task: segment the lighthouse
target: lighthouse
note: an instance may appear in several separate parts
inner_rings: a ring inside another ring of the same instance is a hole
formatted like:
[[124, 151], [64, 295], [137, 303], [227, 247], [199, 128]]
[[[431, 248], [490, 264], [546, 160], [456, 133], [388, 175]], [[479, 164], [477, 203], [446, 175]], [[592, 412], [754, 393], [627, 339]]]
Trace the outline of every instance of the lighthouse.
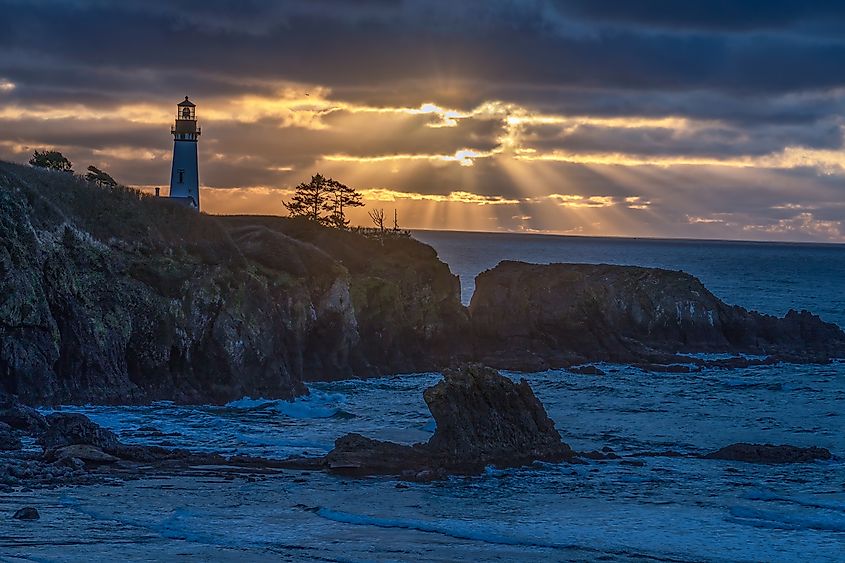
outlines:
[[177, 104], [177, 111], [175, 123], [171, 130], [174, 140], [174, 145], [169, 197], [195, 209], [200, 210], [197, 145], [201, 130], [197, 127], [196, 106], [186, 95], [184, 100]]

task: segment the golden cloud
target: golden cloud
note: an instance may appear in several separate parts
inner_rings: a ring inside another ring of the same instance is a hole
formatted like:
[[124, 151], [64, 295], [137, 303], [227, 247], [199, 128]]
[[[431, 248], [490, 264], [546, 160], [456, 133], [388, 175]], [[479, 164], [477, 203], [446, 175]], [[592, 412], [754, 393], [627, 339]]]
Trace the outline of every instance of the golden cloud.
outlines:
[[458, 203], [481, 205], [512, 205], [519, 204], [522, 200], [506, 198], [499, 196], [488, 196], [461, 191], [453, 191], [448, 194], [424, 194], [412, 192], [405, 192], [382, 188], [361, 189], [364, 200], [376, 202], [395, 202], [404, 200]]
[[346, 154], [337, 154], [323, 155], [322, 159], [327, 161], [359, 163], [370, 163], [409, 160], [422, 160], [448, 162], [455, 162], [463, 166], [472, 166], [474, 158], [484, 158], [492, 155], [493, 151], [478, 151], [471, 149], [461, 149], [451, 155], [445, 154], [400, 154], [369, 156], [357, 156]]

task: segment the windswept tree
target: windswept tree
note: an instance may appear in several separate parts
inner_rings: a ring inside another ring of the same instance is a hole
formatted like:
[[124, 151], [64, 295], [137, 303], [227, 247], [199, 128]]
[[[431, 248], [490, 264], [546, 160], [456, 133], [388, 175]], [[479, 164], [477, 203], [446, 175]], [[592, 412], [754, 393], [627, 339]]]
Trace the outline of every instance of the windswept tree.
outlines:
[[34, 167], [38, 167], [67, 172], [73, 172], [72, 168], [72, 164], [60, 151], [47, 150], [41, 151], [35, 150], [28, 163]]
[[360, 193], [340, 182], [317, 174], [312, 177], [309, 183], [301, 183], [296, 187], [294, 196], [287, 202], [282, 202], [291, 217], [300, 217], [329, 226], [337, 228], [346, 228], [349, 222], [345, 215], [347, 209], [364, 205]]
[[321, 214], [330, 200], [332, 193], [332, 188], [329, 180], [319, 174], [315, 174], [311, 179], [309, 183], [301, 183], [296, 187], [294, 195], [289, 202], [283, 202], [284, 207], [287, 209], [291, 217], [302, 217], [320, 223], [327, 223], [326, 219]]
[[336, 228], [344, 229], [348, 227], [349, 221], [345, 215], [345, 209], [352, 207], [359, 207], [364, 205], [361, 194], [355, 190], [333, 179], [329, 179], [329, 183], [331, 187], [332, 193], [329, 201], [324, 208], [329, 214], [326, 219], [327, 224]]
[[88, 171], [85, 176], [86, 180], [94, 183], [100, 187], [113, 187], [117, 186], [117, 181], [107, 173], [99, 169], [92, 165], [87, 168]]

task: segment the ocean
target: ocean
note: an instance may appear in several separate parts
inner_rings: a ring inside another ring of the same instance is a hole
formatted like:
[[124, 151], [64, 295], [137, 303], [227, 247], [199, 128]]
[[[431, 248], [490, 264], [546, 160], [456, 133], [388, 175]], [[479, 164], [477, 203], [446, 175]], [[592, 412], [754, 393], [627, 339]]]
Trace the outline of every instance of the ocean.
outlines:
[[[827, 365], [778, 365], [678, 374], [649, 373], [624, 365], [601, 365], [605, 376], [581, 375], [559, 370], [508, 376], [527, 379], [555, 422], [565, 441], [579, 451], [609, 447], [621, 455], [660, 449], [702, 454], [739, 441], [827, 447], [835, 454], [834, 460], [809, 464], [770, 466], [688, 458], [645, 457], [642, 465], [610, 461], [582, 465], [540, 464], [514, 470], [488, 470], [484, 475], [399, 487], [393, 478], [346, 479], [308, 471], [259, 480], [167, 479], [132, 482], [113, 487], [89, 486], [38, 494], [56, 517], [0, 538], [0, 555], [46, 560], [77, 560], [80, 537], [88, 538], [83, 554], [92, 559], [132, 560], [210, 554], [221, 560], [357, 561], [845, 561], [845, 363]], [[430, 244], [461, 278], [463, 302], [470, 302], [473, 276], [503, 260], [628, 264], [687, 270], [725, 301], [780, 316], [791, 308], [810, 310], [845, 327], [845, 246], [644, 240], [415, 231], [414, 236]], [[222, 406], [185, 407], [163, 402], [144, 407], [70, 407], [119, 432], [126, 441], [276, 457], [327, 452], [339, 436], [353, 431], [377, 438], [411, 443], [428, 439], [435, 426], [421, 395], [440, 375], [429, 373], [312, 384], [310, 396], [291, 402], [247, 398]], [[155, 427], [160, 433], [136, 432], [139, 427]]]

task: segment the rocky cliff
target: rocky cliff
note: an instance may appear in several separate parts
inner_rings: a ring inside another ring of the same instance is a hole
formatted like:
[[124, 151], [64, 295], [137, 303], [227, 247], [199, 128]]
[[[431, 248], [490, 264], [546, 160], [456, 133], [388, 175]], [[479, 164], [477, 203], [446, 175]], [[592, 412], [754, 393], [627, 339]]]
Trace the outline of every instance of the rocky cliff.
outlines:
[[[219, 217], [237, 242], [261, 232], [266, 236], [285, 236], [313, 245], [339, 264], [349, 275], [349, 296], [360, 341], [360, 353], [368, 364], [369, 374], [414, 372], [436, 370], [458, 359], [466, 359], [470, 353], [470, 343], [466, 337], [469, 323], [467, 311], [460, 301], [460, 282], [431, 247], [408, 237], [368, 238], [352, 232], [321, 228], [308, 221], [281, 220], [277, 217]], [[306, 379], [325, 379], [338, 371], [322, 370], [317, 357], [317, 363], [305, 370]]]
[[676, 363], [676, 352], [743, 352], [778, 356], [805, 362], [845, 356], [845, 334], [806, 311], [779, 319], [723, 304], [690, 275], [646, 268], [580, 265], [535, 265], [506, 262], [479, 276], [470, 309], [461, 306], [459, 281], [428, 246], [406, 237], [369, 237], [281, 217], [207, 216], [127, 188], [101, 189], [71, 175], [0, 162], [0, 392], [16, 394], [28, 403], [135, 403], [156, 400], [221, 403], [247, 395], [287, 399], [307, 391], [302, 381], [433, 370], [472, 358], [503, 368], [532, 370], [598, 360], [638, 363]]
[[467, 318], [458, 298], [457, 281], [430, 248], [410, 239], [379, 243], [354, 234], [327, 230], [282, 218], [219, 218], [199, 214], [166, 201], [123, 188], [101, 189], [70, 175], [0, 162], [0, 391], [17, 394], [26, 402], [42, 404], [93, 402], [128, 403], [164, 399], [186, 402], [223, 402], [247, 395], [286, 398], [306, 392], [301, 378], [332, 378], [429, 368], [438, 354], [425, 355], [425, 349], [454, 339], [450, 331], [466, 328]]
[[516, 262], [503, 262], [476, 277], [476, 290], [469, 308], [478, 358], [492, 365], [520, 369], [541, 369], [564, 366], [590, 361], [609, 361], [629, 363], [664, 363], [678, 361], [672, 354], [695, 352], [743, 353], [777, 356], [799, 361], [816, 361], [845, 356], [845, 333], [836, 325], [824, 322], [811, 313], [790, 311], [783, 319], [764, 315], [724, 303], [707, 290], [697, 278], [683, 272], [639, 267], [575, 264], [536, 265]]

